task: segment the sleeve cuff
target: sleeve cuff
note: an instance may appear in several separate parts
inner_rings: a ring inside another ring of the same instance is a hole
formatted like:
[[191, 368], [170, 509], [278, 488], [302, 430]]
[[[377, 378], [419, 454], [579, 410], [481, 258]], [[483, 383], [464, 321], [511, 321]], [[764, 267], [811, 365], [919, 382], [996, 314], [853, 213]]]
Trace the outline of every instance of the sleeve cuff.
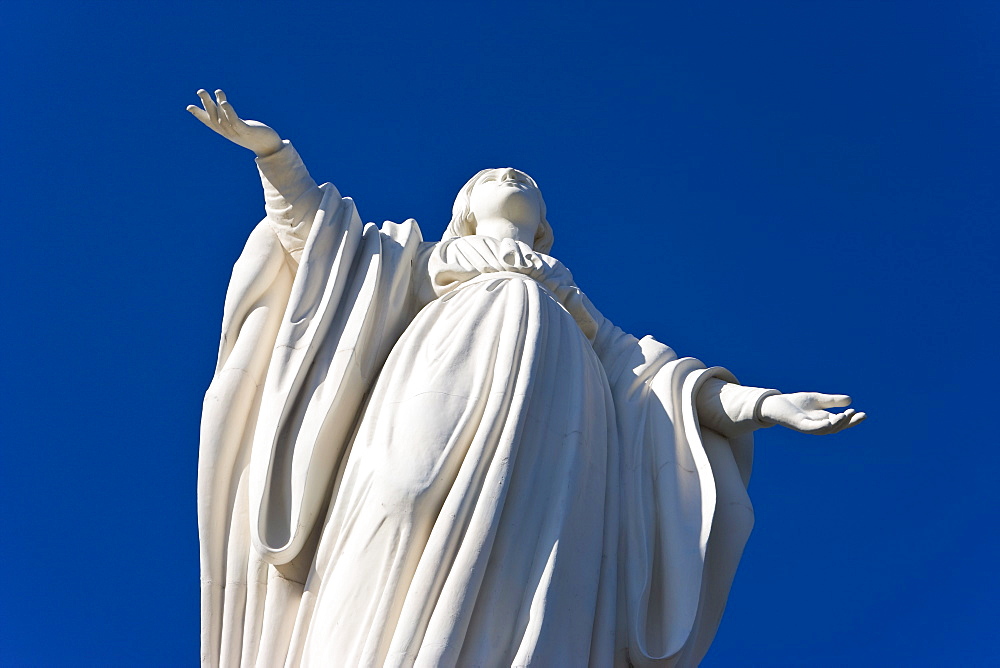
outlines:
[[743, 386], [735, 383], [731, 383], [719, 378], [710, 378], [700, 387], [696, 400], [700, 420], [703, 425], [730, 437], [736, 437], [763, 427], [771, 426], [771, 422], [764, 419], [761, 412], [761, 405], [765, 397], [781, 393], [777, 390]]
[[757, 398], [754, 408], [753, 414], [753, 418], [760, 426], [765, 427], [773, 426], [774, 422], [766, 419], [762, 415], [762, 406], [763, 402], [767, 397], [781, 394], [780, 390], [772, 389], [768, 389], [762, 391]]
[[271, 155], [262, 158], [258, 157], [255, 161], [259, 170], [265, 191], [265, 195], [268, 203], [281, 199], [288, 203], [292, 203], [299, 199], [302, 195], [317, 187], [296, 150], [288, 140], [283, 140], [283, 147]]

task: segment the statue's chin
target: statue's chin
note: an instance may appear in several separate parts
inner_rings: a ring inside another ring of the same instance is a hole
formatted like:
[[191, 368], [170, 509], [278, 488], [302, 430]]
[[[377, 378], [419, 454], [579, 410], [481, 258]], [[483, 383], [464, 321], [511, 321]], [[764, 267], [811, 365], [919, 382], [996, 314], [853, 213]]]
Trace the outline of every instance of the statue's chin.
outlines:
[[473, 191], [470, 202], [473, 215], [478, 220], [508, 219], [518, 225], [518, 221], [535, 221], [540, 220], [540, 204], [537, 190], [529, 188], [510, 185], [495, 185], [488, 188], [478, 188]]

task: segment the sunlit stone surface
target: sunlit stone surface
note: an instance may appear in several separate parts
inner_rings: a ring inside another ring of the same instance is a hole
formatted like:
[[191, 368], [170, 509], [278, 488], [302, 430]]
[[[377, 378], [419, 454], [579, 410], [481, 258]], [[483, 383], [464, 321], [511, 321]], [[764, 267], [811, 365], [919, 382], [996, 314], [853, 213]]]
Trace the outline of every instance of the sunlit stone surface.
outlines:
[[268, 126], [240, 119], [221, 93], [201, 93], [202, 107], [188, 107], [208, 127], [257, 154], [266, 198], [266, 217], [252, 232], [233, 273], [225, 305], [218, 365], [204, 404], [198, 486], [202, 581], [202, 664], [210, 666], [681, 666], [698, 664], [715, 635], [754, 514], [746, 493], [754, 429], [776, 423], [805, 432], [829, 433], [857, 423], [865, 414], [825, 410], [850, 403], [847, 396], [742, 388], [726, 370], [681, 357], [649, 336], [638, 340], [609, 323], [576, 286], [568, 269], [549, 254], [553, 240], [540, 191], [530, 176], [510, 168], [480, 171], [459, 192], [452, 221], [441, 242], [425, 242], [415, 221], [363, 225], [354, 204], [329, 184], [316, 186], [293, 147]]

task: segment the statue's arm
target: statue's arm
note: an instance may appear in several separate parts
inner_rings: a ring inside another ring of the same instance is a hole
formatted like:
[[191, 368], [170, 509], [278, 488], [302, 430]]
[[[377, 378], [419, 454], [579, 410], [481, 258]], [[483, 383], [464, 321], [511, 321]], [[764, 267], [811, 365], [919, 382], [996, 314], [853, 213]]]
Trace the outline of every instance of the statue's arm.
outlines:
[[[217, 89], [215, 101], [206, 90], [199, 90], [198, 94], [203, 106], [190, 105], [186, 108], [206, 126], [235, 143], [254, 152], [264, 189], [267, 218], [286, 251], [297, 261], [305, 244], [313, 219], [323, 200], [323, 192], [312, 178], [294, 147], [286, 140], [282, 140], [277, 132], [263, 123], [241, 119], [222, 91]], [[333, 192], [329, 202], [339, 206], [339, 193]]]
[[[848, 407], [851, 402], [850, 396], [807, 392], [784, 394], [777, 390], [740, 385], [712, 377], [702, 385], [696, 397], [699, 419], [702, 424], [726, 436], [733, 437], [764, 427], [779, 425], [801, 432], [819, 435], [834, 433], [858, 424], [866, 418], [866, 414], [849, 408], [837, 414], [827, 409]], [[655, 357], [676, 357], [670, 348], [648, 337], [640, 341], [615, 326], [601, 314], [585, 295], [578, 291], [578, 305], [575, 309], [567, 300], [566, 306], [585, 330], [592, 328], [593, 334], [588, 334], [600, 359], [607, 369], [619, 366], [614, 361], [623, 347], [639, 346], [648, 362]], [[578, 313], [582, 307], [590, 318], [583, 318]], [[587, 319], [593, 324], [587, 327]]]
[[[695, 396], [698, 418], [702, 425], [730, 438], [734, 438], [773, 424], [765, 418], [762, 410], [764, 402], [768, 397], [780, 394], [777, 390], [745, 386], [729, 382], [717, 377], [710, 377], [702, 383]], [[653, 377], [651, 373], [666, 361], [675, 360], [677, 356], [671, 348], [648, 336], [640, 340], [618, 328], [600, 314], [589, 300], [583, 297], [583, 301], [597, 325], [593, 341], [595, 350], [612, 380], [620, 374], [635, 374], [636, 379]], [[632, 357], [637, 353], [643, 358], [641, 362]]]
[[[267, 219], [284, 248], [297, 263], [300, 257], [314, 220], [324, 198], [324, 193], [312, 178], [296, 150], [288, 141], [284, 141], [282, 147], [276, 152], [256, 159], [264, 192]], [[327, 207], [340, 207], [340, 195], [329, 183], [326, 187], [330, 192]], [[332, 208], [328, 213], [333, 214]]]
[[700, 423], [731, 438], [763, 427], [779, 425], [804, 433], [820, 435], [834, 433], [858, 424], [865, 419], [866, 414], [849, 408], [841, 413], [833, 413], [826, 409], [847, 407], [852, 402], [849, 396], [807, 392], [784, 394], [776, 390], [745, 386], [727, 382], [716, 377], [706, 381], [699, 390], [696, 400]]

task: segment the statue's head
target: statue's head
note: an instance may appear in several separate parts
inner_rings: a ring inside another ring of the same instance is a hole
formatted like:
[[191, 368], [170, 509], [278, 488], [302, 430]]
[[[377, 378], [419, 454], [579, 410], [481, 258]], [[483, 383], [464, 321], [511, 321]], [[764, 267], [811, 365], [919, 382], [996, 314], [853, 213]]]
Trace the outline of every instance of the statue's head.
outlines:
[[477, 234], [478, 221], [503, 219], [512, 226], [522, 228], [530, 227], [535, 229], [533, 247], [536, 251], [547, 254], [551, 249], [553, 242], [552, 228], [546, 219], [546, 207], [536, 182], [525, 173], [511, 168], [484, 169], [470, 179], [459, 192], [454, 203], [452, 219], [442, 238], [447, 238]]

